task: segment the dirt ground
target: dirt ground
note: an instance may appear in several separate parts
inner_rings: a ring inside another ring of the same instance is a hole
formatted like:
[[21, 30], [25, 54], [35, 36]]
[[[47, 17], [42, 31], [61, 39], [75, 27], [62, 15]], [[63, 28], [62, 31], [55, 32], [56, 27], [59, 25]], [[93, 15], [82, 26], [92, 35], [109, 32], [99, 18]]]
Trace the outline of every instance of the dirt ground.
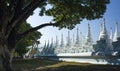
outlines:
[[44, 59], [23, 59], [25, 60], [21, 59], [17, 59], [19, 60], [14, 60], [13, 63], [13, 69], [16, 71], [120, 71], [120, 66], [116, 65], [99, 65], [84, 63], [80, 63], [70, 62], [66, 62], [56, 61]]

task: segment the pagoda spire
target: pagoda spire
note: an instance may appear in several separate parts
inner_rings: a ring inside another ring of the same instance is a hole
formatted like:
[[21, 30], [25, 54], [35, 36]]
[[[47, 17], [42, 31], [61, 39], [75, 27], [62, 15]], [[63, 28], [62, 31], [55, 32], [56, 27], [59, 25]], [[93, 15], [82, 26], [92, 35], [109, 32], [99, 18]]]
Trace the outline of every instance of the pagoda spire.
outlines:
[[49, 48], [49, 41], [48, 39], [47, 48]]
[[55, 47], [58, 47], [58, 39], [56, 35], [56, 40]]
[[48, 54], [49, 48], [49, 39], [45, 50], [45, 54]]
[[105, 22], [105, 18], [103, 24], [103, 30], [104, 34], [107, 34]]
[[99, 41], [101, 36], [100, 35], [100, 33], [101, 33], [103, 29], [102, 28], [103, 23], [101, 23], [100, 26], [99, 37]]
[[112, 46], [113, 39], [113, 35], [112, 28], [111, 26], [110, 31], [109, 42], [109, 46], [112, 51], [113, 48], [113, 44]]
[[99, 41], [101, 39], [105, 39], [106, 41], [107, 37], [107, 32], [105, 24], [105, 20], [104, 18], [102, 25], [99, 37]]
[[61, 42], [60, 46], [63, 47], [64, 46], [63, 35], [62, 33], [61, 36]]
[[77, 29], [76, 39], [76, 43], [74, 44], [78, 45], [80, 41], [78, 30], [78, 27]]
[[52, 37], [51, 42], [53, 45], [53, 39]]
[[46, 39], [45, 41], [44, 48], [46, 48]]
[[49, 54], [53, 53], [53, 49], [54, 47], [53, 42], [53, 38], [51, 38], [51, 43], [49, 47]]
[[103, 29], [103, 23], [101, 23], [100, 26], [100, 33]]
[[86, 39], [87, 42], [91, 42], [92, 41], [91, 36], [90, 25], [88, 22], [88, 32], [86, 38]]
[[113, 36], [112, 27], [110, 29], [110, 40], [113, 40]]
[[79, 40], [79, 38], [78, 27], [77, 30], [77, 36], [76, 40], [80, 41]]
[[51, 44], [50, 46], [52, 49], [53, 45], [53, 38], [51, 38]]
[[46, 48], [47, 48], [46, 43], [46, 39], [45, 42], [44, 46], [42, 50], [42, 54], [45, 54]]
[[116, 27], [114, 35], [113, 42], [117, 41], [117, 37], [118, 39], [120, 36], [118, 29], [118, 22], [116, 22]]
[[80, 31], [80, 42], [81, 40], [80, 44], [82, 45], [83, 41], [82, 31], [81, 33]]
[[73, 44], [75, 42], [74, 35], [73, 33]]
[[70, 46], [71, 44], [70, 36], [70, 32], [68, 31], [67, 43], [67, 46]]

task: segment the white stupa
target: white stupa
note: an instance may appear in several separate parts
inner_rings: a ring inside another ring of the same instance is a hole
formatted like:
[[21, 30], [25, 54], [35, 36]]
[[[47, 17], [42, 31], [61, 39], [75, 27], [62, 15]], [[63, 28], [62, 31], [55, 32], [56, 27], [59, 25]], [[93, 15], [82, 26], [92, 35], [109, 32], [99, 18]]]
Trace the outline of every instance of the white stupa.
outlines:
[[[76, 34], [73, 34], [73, 37], [70, 37], [70, 31], [68, 31], [67, 39], [66, 40], [68, 41], [64, 42], [63, 38], [64, 40], [64, 36], [65, 35], [61, 34], [61, 40], [59, 41], [57, 36], [56, 35], [56, 40], [57, 41], [53, 42], [53, 38], [50, 45], [49, 40], [47, 46], [45, 42], [44, 48], [43, 50], [44, 54], [49, 55], [67, 55], [65, 56], [70, 55], [85, 54], [85, 55], [89, 53], [89, 54], [93, 52], [99, 52], [100, 49], [100, 52], [106, 53], [108, 54], [112, 52], [114, 52], [113, 46], [112, 43], [118, 40], [117, 39], [119, 36], [120, 38], [120, 35], [118, 29], [118, 23], [116, 23], [116, 28], [115, 33], [113, 38], [112, 28], [111, 30], [110, 28], [110, 31], [109, 36], [106, 28], [105, 20], [106, 19], [104, 19], [101, 25], [100, 29], [99, 38], [96, 43], [95, 45], [92, 38], [92, 37], [90, 24], [88, 22], [88, 30], [87, 34], [85, 38], [83, 38], [81, 33], [81, 31], [79, 35], [79, 29], [77, 28]], [[60, 45], [59, 43], [60, 41]], [[106, 43], [103, 43], [104, 42]]]
[[120, 37], [120, 34], [118, 30], [118, 22], [116, 22], [116, 27], [113, 39], [113, 42], [119, 41], [116, 39]]
[[108, 39], [108, 35], [105, 24], [105, 18], [102, 24], [101, 23], [101, 28], [99, 36], [99, 40], [104, 40]]

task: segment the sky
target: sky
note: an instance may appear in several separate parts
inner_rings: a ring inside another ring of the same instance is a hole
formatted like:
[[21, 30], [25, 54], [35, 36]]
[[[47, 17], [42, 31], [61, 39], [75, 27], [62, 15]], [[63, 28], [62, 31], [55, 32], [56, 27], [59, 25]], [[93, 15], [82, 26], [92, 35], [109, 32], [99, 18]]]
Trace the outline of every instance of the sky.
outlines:
[[[101, 18], [102, 19], [91, 20], [93, 21], [85, 20], [84, 20], [80, 23], [82, 24], [76, 25], [76, 27], [74, 29], [70, 30], [66, 29], [62, 29], [60, 30], [56, 27], [48, 26], [44, 28], [37, 30], [39, 31], [43, 34], [42, 35], [40, 39], [39, 40], [41, 44], [38, 46], [43, 46], [46, 40], [46, 42], [49, 40], [51, 42], [52, 37], [54, 42], [56, 40], [56, 36], [57, 36], [60, 43], [61, 38], [61, 34], [63, 34], [64, 41], [66, 42], [66, 39], [68, 31], [70, 31], [70, 37], [73, 38], [73, 33], [75, 37], [76, 35], [76, 29], [78, 28], [80, 33], [81, 31], [82, 33], [82, 37], [85, 37], [87, 33], [88, 27], [88, 23], [90, 23], [91, 29], [92, 39], [95, 41], [99, 40], [98, 39], [100, 29], [100, 25], [103, 19]], [[107, 5], [107, 9], [104, 15], [106, 26], [108, 32], [110, 31], [110, 27], [112, 27], [113, 31], [114, 34], [116, 22], [117, 20], [119, 27], [120, 28], [120, 0], [111, 0], [111, 3]], [[27, 22], [31, 24], [31, 26], [33, 26], [34, 27], [39, 25], [42, 24], [50, 22], [52, 19], [52, 17], [44, 16], [41, 17], [37, 14], [39, 14], [39, 9], [37, 9], [34, 11], [34, 15], [30, 16], [27, 20]], [[119, 28], [119, 32], [120, 30]]]

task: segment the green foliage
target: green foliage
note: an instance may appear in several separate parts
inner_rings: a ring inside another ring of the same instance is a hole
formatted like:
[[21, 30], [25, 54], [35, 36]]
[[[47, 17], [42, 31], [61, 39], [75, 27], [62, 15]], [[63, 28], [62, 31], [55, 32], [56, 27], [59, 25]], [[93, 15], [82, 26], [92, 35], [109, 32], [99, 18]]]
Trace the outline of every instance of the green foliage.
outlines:
[[[104, 12], [105, 14], [106, 8], [106, 4], [110, 3], [110, 0], [45, 0], [43, 1], [39, 4], [37, 5], [35, 9], [39, 7], [40, 9], [39, 15], [41, 16], [45, 15], [54, 17], [53, 18], [53, 21], [57, 23], [57, 25], [60, 29], [65, 28], [71, 29], [75, 27], [75, 25], [80, 23], [83, 19], [86, 19], [91, 20], [103, 17]], [[32, 0], [16, 0], [13, 2], [14, 4], [10, 10], [11, 13], [15, 11], [11, 11], [17, 9], [18, 9], [16, 5], [19, 5], [17, 6], [21, 8], [19, 9], [18, 11], [19, 13], [19, 10], [22, 12], [21, 10], [24, 9], [26, 10], [26, 7], [34, 1]], [[8, 0], [4, 0], [7, 1], [7, 4], [10, 5], [12, 4], [12, 1]], [[46, 5], [47, 6], [49, 5], [53, 7], [49, 9], [46, 9]], [[33, 13], [33, 11], [31, 11], [31, 16]], [[21, 4], [18, 3], [21, 2]], [[40, 1], [42, 0], [37, 0]], [[29, 7], [28, 8], [29, 10]]]
[[84, 19], [92, 20], [94, 19], [103, 17], [103, 15], [106, 10], [106, 4], [110, 3], [109, 2], [109, 0], [48, 0], [48, 3], [53, 7], [51, 8], [46, 11], [46, 15], [51, 16], [53, 16], [54, 19], [52, 20], [58, 23], [56, 24], [59, 25], [60, 28], [65, 28], [63, 27], [67, 28], [72, 29], [75, 25], [80, 23], [80, 21], [82, 21]]
[[[28, 48], [27, 47], [32, 45], [37, 42], [39, 45], [39, 42], [37, 40], [41, 37], [41, 33], [37, 31], [33, 31], [35, 32], [32, 32], [26, 36], [18, 43], [16, 47], [16, 51], [19, 56], [22, 56], [30, 49]], [[25, 31], [33, 27], [29, 26], [31, 25], [29, 24], [25, 22], [25, 23], [22, 24], [19, 28], [18, 33], [20, 33]]]

